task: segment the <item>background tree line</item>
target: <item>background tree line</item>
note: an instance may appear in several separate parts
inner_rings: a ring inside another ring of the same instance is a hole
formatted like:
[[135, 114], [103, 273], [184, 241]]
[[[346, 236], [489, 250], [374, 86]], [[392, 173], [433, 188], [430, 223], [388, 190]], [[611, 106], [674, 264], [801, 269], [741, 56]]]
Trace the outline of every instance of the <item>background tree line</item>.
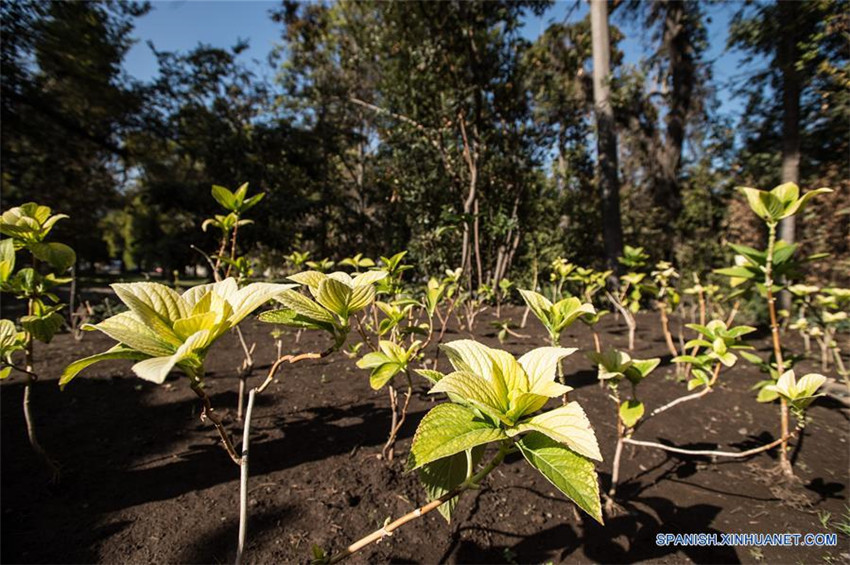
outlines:
[[[246, 181], [267, 195], [243, 241], [260, 264], [276, 266], [295, 248], [336, 259], [360, 252], [373, 256], [406, 249], [423, 275], [463, 266], [473, 286], [497, 283], [503, 276], [523, 280], [557, 256], [585, 265], [609, 264], [624, 243], [647, 246], [655, 259], [674, 260], [684, 271], [705, 269], [722, 261], [726, 237], [756, 245], [763, 236], [732, 191], [737, 184], [768, 188], [790, 179], [805, 187], [832, 186], [838, 193], [816, 205], [830, 208], [825, 220], [782, 228], [812, 252], [830, 251], [835, 259], [821, 264], [819, 277], [836, 282], [850, 271], [850, 21], [847, 0], [741, 3], [729, 29], [729, 46], [750, 56], [759, 70], [736, 88], [748, 106], [737, 124], [719, 111], [718, 88], [708, 60], [705, 3], [689, 0], [594, 2], [585, 18], [551, 24], [532, 42], [520, 34], [524, 18], [547, 13], [550, 1], [282, 3], [269, 15], [280, 25], [280, 46], [268, 56], [274, 79], [262, 78], [241, 56], [247, 44], [225, 49], [202, 45], [188, 52], [156, 52], [160, 74], [146, 83], [124, 75], [121, 64], [132, 43], [133, 22], [151, 8], [139, 2], [6, 2], [2, 4], [2, 207], [35, 200], [72, 216], [59, 230], [87, 264], [119, 257], [127, 269], [177, 269], [200, 261], [189, 245], [212, 249], [214, 236], [198, 228], [216, 209], [208, 191], [213, 183], [234, 187]], [[625, 64], [621, 45], [628, 26], [645, 29], [652, 51], [637, 65]], [[610, 119], [599, 122], [601, 103], [608, 106]]]

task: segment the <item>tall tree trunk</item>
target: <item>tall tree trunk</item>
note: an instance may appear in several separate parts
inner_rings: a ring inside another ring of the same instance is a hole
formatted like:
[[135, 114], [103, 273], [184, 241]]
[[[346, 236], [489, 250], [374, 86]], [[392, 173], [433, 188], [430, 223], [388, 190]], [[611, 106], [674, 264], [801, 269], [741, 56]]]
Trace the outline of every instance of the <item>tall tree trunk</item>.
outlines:
[[[797, 35], [794, 31], [793, 25], [789, 25], [782, 35], [778, 48], [778, 61], [782, 75], [783, 119], [782, 132], [782, 182], [799, 184], [799, 174], [801, 156], [799, 123], [801, 87], [801, 76], [795, 65], [799, 55], [797, 45]], [[778, 8], [781, 22], [795, 22], [799, 16], [799, 5], [795, 2], [778, 0]], [[789, 243], [795, 243], [795, 216], [791, 216], [781, 221], [779, 229], [780, 238]], [[791, 295], [787, 292], [783, 292], [780, 297], [781, 308], [788, 310], [791, 305]]]
[[[666, 123], [666, 134], [660, 157], [660, 174], [656, 183], [654, 198], [655, 205], [667, 211], [664, 225], [668, 226], [677, 219], [682, 209], [681, 187], [679, 181], [683, 145], [696, 77], [694, 54], [692, 28], [689, 24], [685, 4], [680, 1], [663, 0], [664, 18], [662, 39], [663, 43], [663, 51], [667, 54], [670, 85]], [[671, 235], [675, 230], [668, 230]]]
[[603, 234], [606, 259], [609, 268], [618, 270], [618, 258], [622, 253], [622, 227], [620, 213], [620, 204], [617, 150], [617, 143], [613, 112], [610, 100], [610, 45], [607, 0], [590, 0], [593, 61], [593, 79], [594, 101], [597, 129], [597, 144], [599, 168], [599, 186], [603, 227]]

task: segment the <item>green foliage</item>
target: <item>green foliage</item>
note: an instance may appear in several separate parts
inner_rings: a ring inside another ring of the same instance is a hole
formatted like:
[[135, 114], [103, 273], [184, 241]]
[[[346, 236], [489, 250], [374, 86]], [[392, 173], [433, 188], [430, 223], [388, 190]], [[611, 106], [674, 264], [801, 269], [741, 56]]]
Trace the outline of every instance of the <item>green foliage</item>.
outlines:
[[738, 359], [734, 351], [746, 349], [752, 349], [752, 346], [740, 343], [740, 338], [749, 333], [754, 332], [755, 328], [748, 326], [739, 326], [728, 328], [722, 320], [712, 320], [707, 325], [689, 324], [685, 326], [696, 331], [702, 336], [688, 341], [685, 345], [685, 349], [697, 348], [698, 355], [681, 355], [673, 358], [673, 363], [686, 363], [692, 365], [692, 378], [688, 383], [688, 389], [692, 390], [701, 386], [709, 386], [714, 380], [711, 374], [712, 368], [715, 364], [719, 363], [727, 367], [733, 367]]
[[226, 188], [218, 185], [213, 185], [211, 192], [214, 199], [226, 210], [238, 216], [240, 216], [253, 207], [265, 196], [265, 193], [259, 193], [251, 197], [246, 199], [248, 183], [243, 183], [236, 191], [232, 192]]
[[635, 270], [645, 267], [649, 259], [649, 255], [645, 251], [643, 247], [634, 247], [629, 245], [625, 245], [623, 251], [623, 255], [618, 258], [618, 262], [629, 269]]
[[[605, 383], [608, 388], [612, 393], [612, 398], [617, 404], [619, 418], [627, 429], [635, 427], [644, 414], [645, 410], [644, 404], [635, 397], [638, 385], [657, 368], [660, 363], [660, 358], [655, 358], [643, 360], [633, 359], [627, 353], [611, 348], [599, 353], [591, 352], [586, 355], [591, 361], [597, 364], [599, 380]], [[622, 401], [620, 397], [620, 384], [624, 379], [631, 384], [631, 398]]]
[[57, 222], [69, 217], [63, 214], [52, 214], [51, 208], [30, 202], [19, 207], [9, 209], [0, 216], [0, 233], [11, 238], [16, 248], [25, 248], [36, 258], [48, 264], [58, 273], [62, 273], [71, 267], [76, 261], [76, 255], [70, 247], [61, 243], [44, 241]]
[[293, 281], [307, 287], [313, 299], [295, 290], [285, 290], [274, 298], [285, 307], [262, 313], [259, 318], [263, 322], [281, 324], [297, 328], [318, 329], [331, 333], [337, 348], [343, 345], [349, 330], [349, 318], [373, 303], [376, 294], [375, 283], [387, 277], [386, 271], [368, 271], [357, 274], [353, 277], [346, 273], [339, 271], [327, 274], [317, 271], [304, 271], [288, 277]]
[[20, 332], [16, 329], [14, 321], [4, 319], [0, 321], [0, 360], [7, 366], [0, 369], [0, 380], [7, 378], [10, 374], [13, 363], [13, 355], [26, 349], [27, 340], [25, 332]]
[[[601, 460], [596, 438], [583, 411], [577, 403], [572, 402], [553, 410], [536, 414], [546, 403], [548, 399], [560, 396], [570, 389], [554, 381], [556, 369], [560, 359], [576, 350], [553, 347], [537, 348], [517, 359], [503, 351], [492, 349], [472, 340], [459, 340], [443, 346], [455, 371], [438, 378], [430, 393], [446, 393], [452, 402], [438, 405], [425, 416], [417, 429], [411, 448], [408, 465], [412, 469], [429, 466], [482, 445], [494, 442], [515, 442], [531, 465], [539, 470], [557, 487], [593, 517], [601, 521], [597, 480], [591, 459]], [[432, 475], [439, 470], [431, 466], [427, 472]]]
[[[0, 216], [0, 232], [10, 238], [0, 241], [0, 291], [10, 293], [28, 302], [27, 314], [18, 320], [27, 334], [27, 340], [33, 338], [48, 344], [64, 324], [64, 319], [59, 312], [63, 306], [56, 295], [51, 292], [53, 288], [71, 280], [60, 276], [76, 262], [76, 254], [70, 247], [62, 243], [45, 241], [57, 222], [68, 217], [62, 214], [54, 215], [49, 207], [30, 202], [19, 207], [9, 209]], [[27, 250], [31, 256], [30, 265], [15, 272], [17, 250]]]
[[59, 383], [63, 387], [83, 369], [92, 364], [107, 359], [125, 358], [139, 361], [132, 368], [133, 372], [142, 379], [161, 384], [174, 367], [179, 368], [195, 381], [203, 380], [203, 364], [208, 351], [214, 342], [259, 307], [294, 286], [268, 283], [252, 283], [240, 289], [232, 277], [220, 282], [193, 287], [180, 295], [169, 287], [156, 283], [133, 283], [115, 284], [111, 286], [129, 310], [111, 317], [97, 324], [82, 326], [86, 330], [98, 330], [116, 340], [119, 344], [106, 352], [76, 361], [64, 370]]
[[[728, 297], [733, 298], [748, 294], [754, 289], [758, 290], [761, 296], [766, 296], [766, 290], [764, 280], [764, 272], [767, 262], [767, 251], [760, 251], [747, 246], [729, 243], [729, 247], [736, 252], [734, 267], [715, 269], [715, 273], [728, 277], [730, 286], [735, 289]], [[796, 261], [793, 256], [799, 245], [789, 244], [781, 240], [776, 243], [772, 257], [772, 267], [774, 275], [774, 280], [791, 279], [799, 279], [801, 263], [812, 261], [824, 257], [820, 254], [811, 255], [800, 261]], [[775, 283], [772, 289], [775, 293], [783, 287]]]
[[817, 394], [817, 390], [826, 382], [826, 378], [822, 375], [813, 373], [808, 374], [797, 380], [793, 370], [789, 370], [782, 374], [775, 385], [767, 385], [766, 389], [777, 394], [788, 401], [789, 405], [800, 415], [811, 403], [816, 398], [823, 395]]
[[582, 303], [580, 299], [573, 297], [565, 298], [553, 303], [548, 299], [540, 294], [530, 290], [519, 289], [522, 298], [534, 314], [542, 323], [549, 333], [551, 342], [554, 346], [559, 343], [561, 332], [583, 316], [594, 316], [596, 311], [592, 304]]
[[419, 351], [422, 342], [415, 341], [407, 350], [392, 342], [382, 339], [379, 343], [379, 351], [369, 352], [357, 362], [357, 367], [371, 370], [370, 379], [370, 384], [373, 390], [379, 390], [391, 380], [395, 375], [407, 371], [409, 363], [415, 358]]
[[770, 192], [744, 186], [739, 189], [746, 197], [751, 208], [755, 214], [769, 224], [775, 224], [783, 219], [799, 213], [807, 201], [817, 194], [834, 192], [829, 188], [819, 188], [808, 192], [800, 196], [798, 186], [794, 183], [785, 183], [775, 187]]

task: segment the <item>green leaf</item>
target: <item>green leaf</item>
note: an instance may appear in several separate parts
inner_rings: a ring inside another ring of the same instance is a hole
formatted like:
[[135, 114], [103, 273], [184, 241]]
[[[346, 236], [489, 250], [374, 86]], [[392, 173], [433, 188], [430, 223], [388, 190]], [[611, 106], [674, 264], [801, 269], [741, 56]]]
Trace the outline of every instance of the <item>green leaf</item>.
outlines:
[[217, 185], [213, 185], [211, 191], [212, 196], [222, 207], [229, 211], [236, 211], [237, 208], [235, 195], [225, 187]]
[[349, 315], [359, 312], [371, 304], [375, 297], [376, 291], [375, 287], [370, 285], [366, 286], [354, 286], [351, 291], [351, 295], [348, 304], [348, 311]]
[[516, 443], [526, 460], [564, 494], [598, 522], [603, 523], [599, 493], [598, 479], [593, 462], [539, 432], [531, 432]]
[[183, 341], [172, 331], [172, 323], [178, 319], [188, 317], [190, 313], [188, 305], [176, 291], [162, 284], [145, 282], [137, 283], [116, 283], [111, 286], [118, 296], [138, 318], [143, 323], [149, 327], [163, 339], [177, 346]]
[[364, 286], [368, 286], [382, 280], [387, 277], [388, 273], [382, 270], [373, 270], [360, 273], [354, 276], [352, 282], [354, 287]]
[[501, 430], [480, 419], [473, 410], [456, 404], [445, 403], [439, 405], [427, 413], [419, 425], [413, 439], [408, 460], [408, 468], [412, 470], [434, 461], [486, 443], [506, 438], [505, 433]]
[[379, 390], [391, 379], [402, 370], [403, 366], [400, 363], [390, 362], [381, 365], [373, 370], [370, 376], [370, 385], [373, 390]]
[[174, 324], [173, 328], [175, 332], [181, 340], [185, 340], [193, 334], [202, 330], [214, 330], [217, 316], [215, 312], [207, 312], [202, 314], [198, 314], [177, 320]]
[[309, 319], [325, 324], [336, 327], [336, 321], [330, 313], [316, 303], [299, 292], [292, 290], [288, 290], [281, 293], [274, 298], [278, 301], [283, 304], [288, 308]]
[[[579, 454], [589, 458], [601, 461], [602, 459], [595, 434], [585, 413], [577, 402], [570, 402], [568, 404], [535, 416], [528, 420], [519, 423], [516, 427], [516, 433], [528, 431], [538, 431], [566, 445]], [[508, 435], [516, 435], [509, 430]]]
[[327, 309], [336, 314], [342, 319], [347, 319], [349, 315], [349, 311], [348, 306], [352, 296], [352, 288], [344, 283], [329, 277], [320, 282], [316, 301]]
[[738, 190], [744, 193], [753, 212], [761, 218], [766, 220], [770, 219], [769, 213], [761, 197], [762, 191], [756, 188], [744, 187], [738, 187]]
[[5, 239], [0, 242], [0, 283], [8, 281], [14, 269], [15, 263], [15, 256], [14, 243], [12, 239]]
[[494, 394], [499, 401], [497, 405], [506, 410], [508, 399], [508, 390], [502, 374], [494, 370], [494, 360], [491, 354], [492, 350], [488, 347], [473, 340], [457, 340], [440, 346], [446, 353], [452, 366], [458, 371], [472, 373], [489, 382]]
[[310, 270], [312, 271], [305, 271], [291, 275], [287, 278], [297, 283], [307, 286], [312, 290], [315, 290], [314, 295], [318, 292], [318, 288], [321, 281], [327, 278], [327, 275], [318, 271]]
[[263, 199], [266, 193], [259, 193], [244, 201], [241, 207], [240, 211], [244, 213], [248, 210], [253, 207]]
[[798, 185], [792, 182], [788, 182], [778, 186], [771, 190], [771, 192], [783, 205], [787, 206], [797, 201], [799, 197], [799, 189]]
[[547, 327], [550, 322], [550, 312], [552, 308], [552, 302], [540, 294], [531, 290], [517, 289], [525, 302], [538, 319]]
[[812, 190], [806, 193], [798, 200], [790, 205], [785, 211], [785, 217], [795, 214], [802, 210], [802, 209], [809, 199], [818, 194], [830, 193], [834, 191], [829, 188], [817, 188], [819, 189]]
[[578, 349], [574, 348], [550, 347], [540, 347], [528, 352], [520, 357], [518, 361], [519, 365], [524, 369], [528, 377], [528, 392], [534, 392], [539, 393], [541, 387], [547, 383], [551, 382], [555, 379], [559, 362], [564, 358], [574, 353]]
[[231, 305], [233, 312], [228, 318], [228, 323], [233, 326], [237, 324], [255, 310], [267, 302], [271, 301], [284, 292], [295, 288], [295, 285], [258, 282], [248, 285], [225, 297]]
[[435, 384], [439, 382], [445, 375], [440, 372], [435, 370], [421, 369], [416, 369], [415, 372], [426, 379]]
[[627, 428], [633, 428], [636, 424], [644, 414], [645, 410], [645, 406], [642, 402], [632, 399], [620, 404], [619, 413], [620, 419]]
[[301, 315], [293, 310], [285, 308], [262, 312], [257, 318], [262, 322], [278, 324], [299, 328], [323, 330], [333, 333], [334, 329], [333, 325]]
[[370, 352], [363, 356], [356, 364], [357, 367], [363, 369], [372, 369], [393, 361], [381, 352]]
[[135, 374], [141, 378], [161, 385], [175, 366], [188, 359], [193, 359], [197, 350], [205, 346], [209, 341], [209, 330], [203, 330], [193, 335], [182, 344], [173, 355], [166, 357], [161, 357], [149, 358], [133, 365], [132, 369]]
[[442, 378], [431, 390], [428, 394], [443, 393], [452, 394], [461, 399], [482, 405], [486, 408], [488, 412], [495, 417], [507, 411], [507, 399], [502, 399], [494, 388], [491, 382], [475, 373], [467, 371], [455, 371]]
[[85, 330], [97, 330], [126, 345], [133, 349], [137, 350], [154, 357], [171, 355], [174, 351], [174, 346], [162, 339], [138, 319], [137, 315], [132, 312], [122, 312], [95, 325], [86, 324], [81, 327]]
[[760, 403], [766, 403], [776, 401], [779, 397], [779, 393], [772, 389], [765, 387], [760, 388], [756, 401]]
[[657, 368], [660, 363], [660, 358], [653, 358], [644, 360], [633, 359], [632, 367], [640, 373], [641, 377], [645, 377]]
[[105, 352], [93, 355], [73, 362], [64, 369], [59, 381], [60, 388], [63, 388], [84, 369], [92, 365], [101, 361], [108, 360], [127, 359], [132, 360], [143, 360], [149, 358], [149, 356], [136, 350], [131, 349], [119, 344]]
[[21, 326], [27, 331], [36, 339], [45, 343], [49, 343], [62, 326], [64, 322], [63, 317], [54, 311], [40, 316], [34, 315], [20, 317]]
[[67, 245], [55, 242], [47, 243], [40, 242], [27, 244], [27, 247], [32, 253], [38, 259], [47, 263], [60, 274], [73, 266], [76, 261], [76, 255], [73, 249]]
[[[424, 487], [429, 501], [436, 500], [462, 483], [467, 478], [468, 463], [466, 450], [422, 466], [419, 470], [419, 476]], [[451, 515], [455, 509], [459, 500], [459, 495], [442, 504], [438, 510], [449, 523], [451, 519]], [[476, 446], [472, 451], [471, 456], [473, 468], [480, 462], [484, 452], [484, 446]]]

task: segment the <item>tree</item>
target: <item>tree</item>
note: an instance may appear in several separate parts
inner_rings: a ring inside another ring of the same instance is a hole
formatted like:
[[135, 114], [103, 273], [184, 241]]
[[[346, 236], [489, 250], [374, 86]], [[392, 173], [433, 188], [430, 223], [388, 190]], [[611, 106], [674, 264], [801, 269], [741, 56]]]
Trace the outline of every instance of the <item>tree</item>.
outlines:
[[0, 92], [3, 129], [2, 144], [2, 187], [4, 206], [34, 200], [66, 211], [72, 218], [59, 230], [80, 256], [90, 261], [105, 257], [105, 248], [97, 233], [90, 229], [93, 219], [101, 218], [118, 199], [117, 187], [120, 174], [125, 170], [126, 149], [122, 143], [122, 133], [132, 126], [141, 102], [137, 86], [122, 76], [121, 63], [131, 43], [132, 20], [148, 10], [147, 4], [136, 3], [64, 2], [46, 3], [26, 2], [4, 2], [0, 8], [4, 37], [0, 49], [2, 53]]
[[[847, 97], [849, 52], [847, 47], [849, 6], [847, 0], [819, 0], [805, 3], [779, 1], [744, 5], [736, 14], [730, 27], [729, 46], [743, 51], [747, 62], [756, 68], [740, 92], [748, 101], [740, 129], [745, 142], [739, 157], [743, 168], [752, 178], [751, 186], [771, 186], [785, 181], [799, 184], [837, 182], [850, 177], [850, 164], [846, 158], [850, 147], [850, 134], [846, 128], [850, 113]], [[789, 243], [800, 238], [799, 229], [793, 217], [782, 221], [779, 235]]]
[[617, 259], [622, 253], [622, 227], [620, 213], [620, 201], [617, 156], [617, 140], [610, 91], [610, 60], [611, 48], [609, 32], [607, 0], [591, 0], [590, 10], [593, 50], [593, 83], [594, 101], [597, 129], [597, 148], [600, 173], [599, 182], [606, 261], [609, 268], [618, 269]]

